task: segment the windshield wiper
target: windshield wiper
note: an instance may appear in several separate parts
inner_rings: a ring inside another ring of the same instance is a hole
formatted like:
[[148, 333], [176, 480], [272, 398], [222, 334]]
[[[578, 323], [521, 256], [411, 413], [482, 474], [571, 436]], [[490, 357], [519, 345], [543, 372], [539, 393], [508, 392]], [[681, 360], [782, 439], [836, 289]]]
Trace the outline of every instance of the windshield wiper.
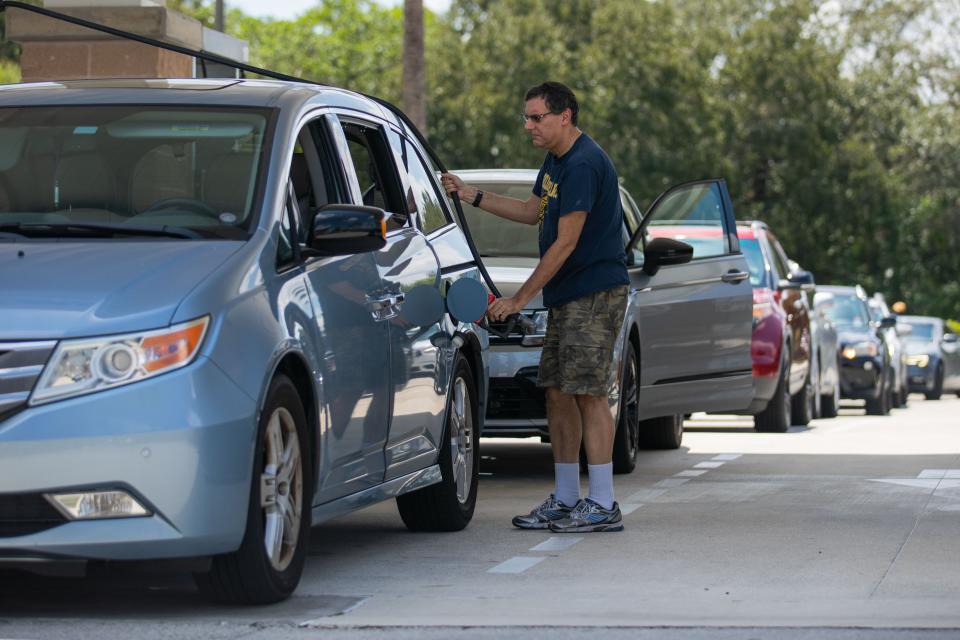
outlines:
[[169, 237], [185, 239], [203, 239], [203, 235], [193, 230], [187, 228], [164, 225], [138, 225], [91, 223], [17, 223], [0, 223], [0, 231], [12, 232], [27, 237], [95, 237], [138, 236]]

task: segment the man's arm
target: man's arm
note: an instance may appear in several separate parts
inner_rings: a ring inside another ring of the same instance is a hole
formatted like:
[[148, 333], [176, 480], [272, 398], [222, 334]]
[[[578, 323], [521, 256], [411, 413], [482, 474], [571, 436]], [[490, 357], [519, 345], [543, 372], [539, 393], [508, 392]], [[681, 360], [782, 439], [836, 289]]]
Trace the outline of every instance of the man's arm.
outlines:
[[488, 313], [494, 320], [500, 320], [511, 314], [521, 311], [526, 305], [550, 280], [558, 272], [575, 248], [581, 234], [587, 215], [586, 211], [574, 211], [560, 218], [558, 222], [558, 237], [545, 253], [529, 278], [513, 297], [497, 299], [490, 306]]
[[[526, 224], [533, 225], [539, 221], [539, 198], [533, 195], [525, 201], [486, 191], [478, 208], [506, 219]], [[464, 182], [454, 174], [444, 173], [442, 177], [443, 186], [451, 196], [455, 194], [464, 202], [472, 203], [478, 192], [477, 188]]]

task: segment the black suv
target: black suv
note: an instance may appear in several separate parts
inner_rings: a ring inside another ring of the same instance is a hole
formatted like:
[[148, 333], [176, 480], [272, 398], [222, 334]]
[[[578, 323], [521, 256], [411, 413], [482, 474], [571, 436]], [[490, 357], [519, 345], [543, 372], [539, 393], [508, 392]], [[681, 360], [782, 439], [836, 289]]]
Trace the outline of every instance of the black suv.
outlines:
[[882, 335], [882, 331], [895, 326], [896, 318], [886, 317], [878, 322], [872, 320], [865, 291], [860, 285], [852, 286], [818, 286], [818, 293], [828, 293], [832, 295], [832, 302], [828, 296], [823, 297], [825, 312], [837, 327], [839, 348], [841, 396], [845, 398], [866, 400], [866, 412], [870, 415], [888, 415], [891, 409], [895, 380], [890, 354]]

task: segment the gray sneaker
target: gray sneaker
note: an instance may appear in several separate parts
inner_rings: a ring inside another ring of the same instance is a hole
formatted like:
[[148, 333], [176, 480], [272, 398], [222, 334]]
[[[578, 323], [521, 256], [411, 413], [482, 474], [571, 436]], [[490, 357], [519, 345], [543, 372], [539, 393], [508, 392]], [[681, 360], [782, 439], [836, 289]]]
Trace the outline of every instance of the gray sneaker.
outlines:
[[572, 509], [556, 499], [552, 493], [545, 501], [535, 508], [529, 514], [515, 516], [512, 520], [512, 524], [517, 527], [523, 529], [546, 529], [550, 528], [552, 522], [559, 521], [569, 517], [572, 513]]
[[599, 504], [589, 499], [581, 499], [566, 518], [550, 522], [549, 529], [555, 533], [573, 533], [622, 531], [624, 527], [619, 506], [615, 501], [611, 509], [605, 509]]

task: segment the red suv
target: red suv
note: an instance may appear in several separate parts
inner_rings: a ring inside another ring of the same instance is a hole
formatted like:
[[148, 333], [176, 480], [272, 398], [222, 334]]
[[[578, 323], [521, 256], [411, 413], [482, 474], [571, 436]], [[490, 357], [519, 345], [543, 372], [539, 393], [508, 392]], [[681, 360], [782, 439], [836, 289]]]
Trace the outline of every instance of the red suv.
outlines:
[[753, 326], [751, 347], [754, 394], [753, 402], [744, 413], [753, 415], [756, 431], [785, 432], [791, 424], [806, 425], [815, 416], [817, 393], [812, 380], [811, 359], [812, 347], [809, 303], [807, 293], [814, 290], [814, 277], [809, 271], [790, 269], [788, 258], [776, 237], [764, 222], [739, 222], [737, 228], [741, 249], [748, 261], [753, 292]]

